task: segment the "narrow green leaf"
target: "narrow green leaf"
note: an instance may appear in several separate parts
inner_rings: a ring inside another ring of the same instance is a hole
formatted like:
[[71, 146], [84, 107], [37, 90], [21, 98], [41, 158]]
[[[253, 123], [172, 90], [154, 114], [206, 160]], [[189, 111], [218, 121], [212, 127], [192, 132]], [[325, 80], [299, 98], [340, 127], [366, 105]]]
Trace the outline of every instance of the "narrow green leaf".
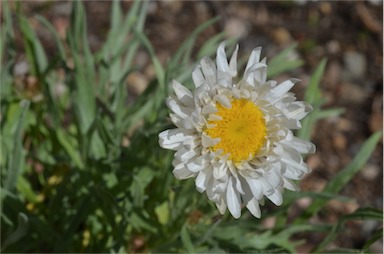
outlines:
[[[325, 193], [330, 193], [337, 194], [355, 175], [364, 165], [370, 157], [382, 135], [381, 131], [374, 134], [363, 144], [358, 153], [351, 162], [329, 181], [324, 190]], [[306, 217], [309, 217], [316, 213], [326, 204], [327, 200], [323, 200], [317, 199], [312, 203], [310, 207], [306, 209]], [[303, 215], [301, 219], [305, 219]]]
[[304, 62], [301, 60], [290, 60], [290, 54], [293, 54], [293, 52], [297, 46], [297, 44], [293, 44], [287, 48], [271, 59], [268, 63], [268, 78], [273, 77], [285, 71], [288, 71], [296, 68], [301, 66]]
[[187, 229], [187, 228], [186, 224], [184, 224], [181, 230], [181, 232], [180, 237], [181, 235], [181, 240], [188, 253], [195, 253], [195, 249], [193, 243], [192, 243], [190, 235]]
[[28, 20], [23, 16], [19, 16], [19, 22], [24, 42], [26, 54], [31, 65], [31, 70], [34, 75], [41, 78], [47, 67], [48, 63], [46, 55], [42, 46], [38, 38], [33, 30], [29, 24]]
[[372, 235], [367, 241], [364, 245], [362, 249], [363, 252], [367, 252], [368, 251], [370, 246], [374, 243], [383, 238], [383, 228], [379, 228], [379, 229], [375, 231]]
[[8, 172], [5, 185], [5, 188], [10, 191], [13, 191], [19, 176], [22, 172], [21, 166], [24, 159], [24, 155], [22, 139], [22, 129], [26, 114], [29, 108], [30, 102], [28, 101], [22, 101], [22, 110], [17, 124], [16, 129], [13, 135], [14, 139], [14, 145], [13, 149], [12, 154], [9, 160]]
[[350, 163], [333, 178], [326, 186], [324, 190], [325, 192], [334, 193], [338, 193], [352, 178], [364, 165], [370, 157], [382, 135], [382, 132], [377, 132], [370, 137], [362, 146], [359, 152]]
[[337, 234], [342, 228], [342, 227], [346, 221], [353, 220], [378, 220], [382, 221], [383, 219], [383, 212], [379, 210], [371, 208], [360, 208], [354, 212], [350, 214], [345, 215], [340, 218], [339, 217], [338, 223], [334, 225], [332, 229], [323, 241], [312, 250], [312, 253], [316, 253], [324, 249], [328, 244], [334, 240], [337, 235]]
[[169, 206], [168, 201], [166, 201], [156, 207], [154, 211], [157, 216], [158, 220], [161, 223], [159, 224], [166, 225], [168, 223], [169, 219]]
[[323, 58], [317, 67], [314, 73], [311, 77], [307, 90], [305, 94], [305, 101], [311, 104], [317, 104], [320, 97], [320, 87], [319, 87], [325, 68], [327, 60]]
[[318, 112], [316, 116], [318, 118], [315, 120], [318, 120], [331, 117], [335, 117], [339, 116], [345, 112], [345, 109], [343, 108], [331, 108], [333, 109], [320, 110], [322, 111]]
[[135, 31], [135, 34], [139, 39], [149, 54], [153, 64], [154, 65], [155, 73], [161, 89], [164, 91], [165, 85], [165, 73], [163, 68], [155, 53], [154, 49], [146, 35], [138, 31]]
[[28, 228], [28, 217], [23, 213], [19, 213], [18, 216], [18, 224], [17, 229], [10, 234], [5, 240], [2, 244], [1, 249], [3, 251], [10, 245], [15, 243], [21, 239], [27, 232]]
[[51, 23], [46, 20], [43, 16], [37, 15], [37, 20], [42, 24], [49, 30], [52, 35], [58, 50], [62, 61], [65, 63], [66, 59], [66, 55], [65, 53], [64, 46], [57, 32], [57, 30], [53, 27]]
[[317, 67], [314, 73], [311, 77], [308, 88], [305, 93], [305, 101], [312, 105], [313, 111], [307, 116], [303, 119], [302, 124], [302, 128], [297, 131], [297, 136], [305, 140], [309, 140], [311, 135], [312, 130], [317, 120], [319, 119], [318, 114], [319, 114], [322, 101], [321, 96], [321, 92], [319, 87], [320, 81], [324, 72], [326, 64], [326, 60], [324, 58]]
[[55, 133], [58, 141], [63, 148], [66, 152], [71, 160], [75, 165], [77, 168], [82, 169], [84, 168], [84, 165], [80, 155], [78, 151], [75, 146], [74, 146], [70, 140], [70, 136], [64, 133], [64, 131], [60, 129], [57, 129]]

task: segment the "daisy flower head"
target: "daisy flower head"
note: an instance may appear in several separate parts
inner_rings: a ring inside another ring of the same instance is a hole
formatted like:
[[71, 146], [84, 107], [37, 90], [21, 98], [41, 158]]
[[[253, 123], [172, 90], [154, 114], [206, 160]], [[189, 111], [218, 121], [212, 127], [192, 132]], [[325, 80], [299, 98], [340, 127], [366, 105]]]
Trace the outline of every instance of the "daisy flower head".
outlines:
[[177, 179], [195, 178], [196, 189], [200, 192], [206, 192], [208, 198], [215, 203], [222, 215], [228, 209], [234, 218], [240, 218], [242, 206], [245, 206], [257, 218], [261, 218], [260, 204], [264, 204], [264, 196], [277, 205], [281, 205], [283, 201], [282, 194], [283, 189], [297, 190], [296, 185], [291, 181], [300, 179], [310, 170], [300, 155], [315, 152], [315, 146], [310, 142], [298, 138], [293, 135], [292, 130], [301, 128], [300, 120], [306, 116], [312, 109], [306, 102], [296, 101], [295, 95], [289, 91], [298, 80], [290, 79], [279, 84], [275, 81], [267, 79], [267, 67], [265, 58], [260, 61], [261, 47], [255, 48], [249, 58], [242, 78], [235, 82], [237, 75], [237, 62], [238, 44], [228, 62], [225, 50], [225, 43], [221, 43], [217, 50], [216, 63], [207, 57], [203, 58], [193, 71], [192, 76], [195, 87], [193, 92], [174, 80], [172, 86], [175, 93], [167, 98], [167, 105], [171, 111], [170, 118], [176, 127], [159, 133], [159, 143], [161, 147], [175, 151], [173, 163], [173, 173]]

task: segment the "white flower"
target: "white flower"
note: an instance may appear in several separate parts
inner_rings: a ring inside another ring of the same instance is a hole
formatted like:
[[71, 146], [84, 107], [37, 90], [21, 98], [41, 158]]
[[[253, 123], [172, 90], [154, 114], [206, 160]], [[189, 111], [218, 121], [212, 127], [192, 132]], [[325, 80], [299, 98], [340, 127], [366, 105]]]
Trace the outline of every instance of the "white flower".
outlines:
[[193, 71], [192, 76], [196, 91], [192, 92], [176, 81], [171, 82], [176, 95], [167, 98], [167, 104], [171, 111], [170, 118], [177, 128], [163, 131], [159, 135], [159, 143], [162, 148], [176, 150], [173, 162], [175, 177], [179, 179], [195, 178], [196, 187], [199, 192], [205, 192], [210, 200], [215, 202], [221, 215], [228, 209], [235, 219], [241, 216], [241, 209], [244, 204], [255, 217], [260, 218], [261, 214], [259, 204], [263, 204], [265, 196], [278, 206], [283, 203], [282, 194], [283, 189], [296, 190], [296, 186], [291, 180], [299, 180], [310, 170], [301, 157], [301, 153], [314, 153], [315, 147], [312, 143], [295, 137], [291, 130], [301, 128], [300, 122], [313, 108], [305, 102], [297, 101], [293, 93], [288, 92], [297, 80], [293, 79], [277, 84], [274, 80], [267, 81], [267, 67], [265, 58], [260, 61], [261, 47], [254, 49], [250, 56], [242, 79], [235, 84], [233, 78], [237, 76], [237, 47], [228, 63], [225, 51], [225, 44], [221, 43], [217, 50], [216, 64], [208, 57], [202, 59], [199, 65]]

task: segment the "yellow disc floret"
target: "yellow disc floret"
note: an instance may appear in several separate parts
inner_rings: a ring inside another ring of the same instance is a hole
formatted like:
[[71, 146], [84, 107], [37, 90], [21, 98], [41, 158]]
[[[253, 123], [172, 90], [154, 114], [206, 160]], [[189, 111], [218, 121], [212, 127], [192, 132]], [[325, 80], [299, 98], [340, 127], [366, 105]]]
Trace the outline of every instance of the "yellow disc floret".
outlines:
[[236, 163], [244, 161], [255, 156], [264, 144], [266, 139], [266, 126], [262, 111], [253, 102], [245, 99], [233, 99], [231, 102], [231, 107], [227, 108], [218, 103], [216, 107], [218, 110], [215, 114], [221, 117], [221, 120], [212, 120], [208, 122], [207, 126], [215, 126], [204, 131], [212, 138], [220, 138], [220, 141], [215, 145], [210, 148], [215, 151], [222, 149], [223, 153], [229, 155], [229, 159]]

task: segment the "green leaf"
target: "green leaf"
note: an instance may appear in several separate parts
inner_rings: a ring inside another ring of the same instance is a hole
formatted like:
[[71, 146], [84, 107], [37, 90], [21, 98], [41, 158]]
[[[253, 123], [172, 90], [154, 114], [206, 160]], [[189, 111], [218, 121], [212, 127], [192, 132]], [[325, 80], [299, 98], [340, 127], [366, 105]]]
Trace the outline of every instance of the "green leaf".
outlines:
[[328, 109], [319, 111], [316, 116], [317, 119], [315, 120], [319, 120], [332, 117], [336, 117], [342, 114], [346, 111], [344, 108], [331, 108], [333, 109]]
[[[323, 192], [337, 194], [355, 175], [365, 164], [370, 157], [382, 135], [382, 132], [377, 132], [370, 137], [362, 146], [357, 154], [352, 161], [335, 176], [330, 180], [323, 191]], [[322, 207], [326, 204], [327, 200], [315, 200], [308, 209], [307, 207], [305, 214], [307, 218], [318, 212]], [[304, 219], [303, 215], [300, 219]]]
[[189, 232], [188, 232], [186, 224], [184, 224], [181, 230], [181, 232], [180, 237], [181, 235], [181, 240], [184, 246], [188, 253], [195, 253], [195, 249], [190, 236]]
[[21, 166], [24, 160], [24, 155], [22, 137], [22, 130], [25, 117], [29, 107], [30, 103], [29, 101], [22, 101], [22, 110], [17, 124], [16, 129], [13, 135], [14, 143], [13, 151], [9, 160], [8, 173], [6, 180], [5, 187], [7, 190], [12, 191], [16, 184], [17, 180], [19, 176], [22, 172]]
[[28, 217], [23, 213], [19, 213], [18, 216], [18, 224], [17, 229], [10, 234], [5, 240], [2, 244], [1, 249], [3, 251], [10, 245], [15, 243], [21, 239], [27, 233], [28, 227]]
[[46, 69], [48, 65], [47, 57], [41, 44], [38, 38], [33, 30], [30, 26], [27, 18], [23, 16], [19, 16], [19, 22], [24, 42], [26, 54], [31, 65], [31, 70], [32, 74], [40, 78], [41, 78]]
[[157, 215], [158, 221], [161, 223], [159, 224], [166, 225], [168, 223], [169, 219], [169, 206], [168, 201], [166, 201], [164, 202], [155, 208], [155, 214]]
[[49, 30], [52, 35], [60, 55], [62, 61], [65, 63], [66, 59], [66, 55], [65, 53], [64, 46], [58, 34], [56, 29], [52, 26], [52, 24], [47, 21], [43, 16], [37, 15], [36, 17], [38, 21], [42, 24]]
[[310, 139], [311, 133], [315, 124], [318, 119], [322, 117], [321, 115], [319, 116], [321, 104], [322, 104], [321, 93], [319, 86], [320, 85], [320, 81], [324, 72], [326, 64], [326, 60], [324, 58], [317, 67], [314, 73], [311, 77], [308, 88], [305, 93], [305, 101], [312, 105], [313, 109], [311, 113], [303, 119], [302, 124], [302, 128], [297, 131], [297, 136], [303, 139], [308, 140]]
[[289, 58], [297, 46], [297, 44], [293, 44], [271, 59], [268, 63], [268, 75], [267, 73], [268, 78], [273, 77], [283, 72], [290, 70], [295, 69], [303, 64], [303, 60], [290, 60]]
[[64, 133], [65, 132], [61, 129], [57, 129], [55, 133], [57, 139], [59, 143], [66, 152], [71, 160], [75, 165], [77, 168], [82, 169], [84, 168], [84, 164], [81, 158], [80, 154], [78, 150], [73, 143], [73, 141], [71, 140], [69, 135]]
[[312, 253], [316, 253], [325, 248], [330, 242], [334, 240], [337, 235], [337, 234], [342, 228], [342, 227], [346, 221], [353, 220], [376, 220], [383, 221], [383, 212], [379, 210], [371, 208], [360, 208], [354, 212], [350, 214], [345, 215], [338, 219], [338, 223], [334, 225], [331, 231], [329, 232], [324, 240], [312, 250]]
[[159, 83], [161, 89], [164, 91], [165, 85], [165, 73], [163, 68], [155, 53], [154, 49], [149, 40], [145, 34], [135, 30], [135, 34], [141, 42], [149, 54], [150, 57], [152, 61], [157, 79]]
[[364, 245], [362, 249], [363, 252], [367, 252], [368, 251], [370, 246], [374, 243], [378, 241], [378, 240], [383, 238], [383, 228], [379, 228], [379, 229], [375, 231], [372, 235], [367, 241]]

